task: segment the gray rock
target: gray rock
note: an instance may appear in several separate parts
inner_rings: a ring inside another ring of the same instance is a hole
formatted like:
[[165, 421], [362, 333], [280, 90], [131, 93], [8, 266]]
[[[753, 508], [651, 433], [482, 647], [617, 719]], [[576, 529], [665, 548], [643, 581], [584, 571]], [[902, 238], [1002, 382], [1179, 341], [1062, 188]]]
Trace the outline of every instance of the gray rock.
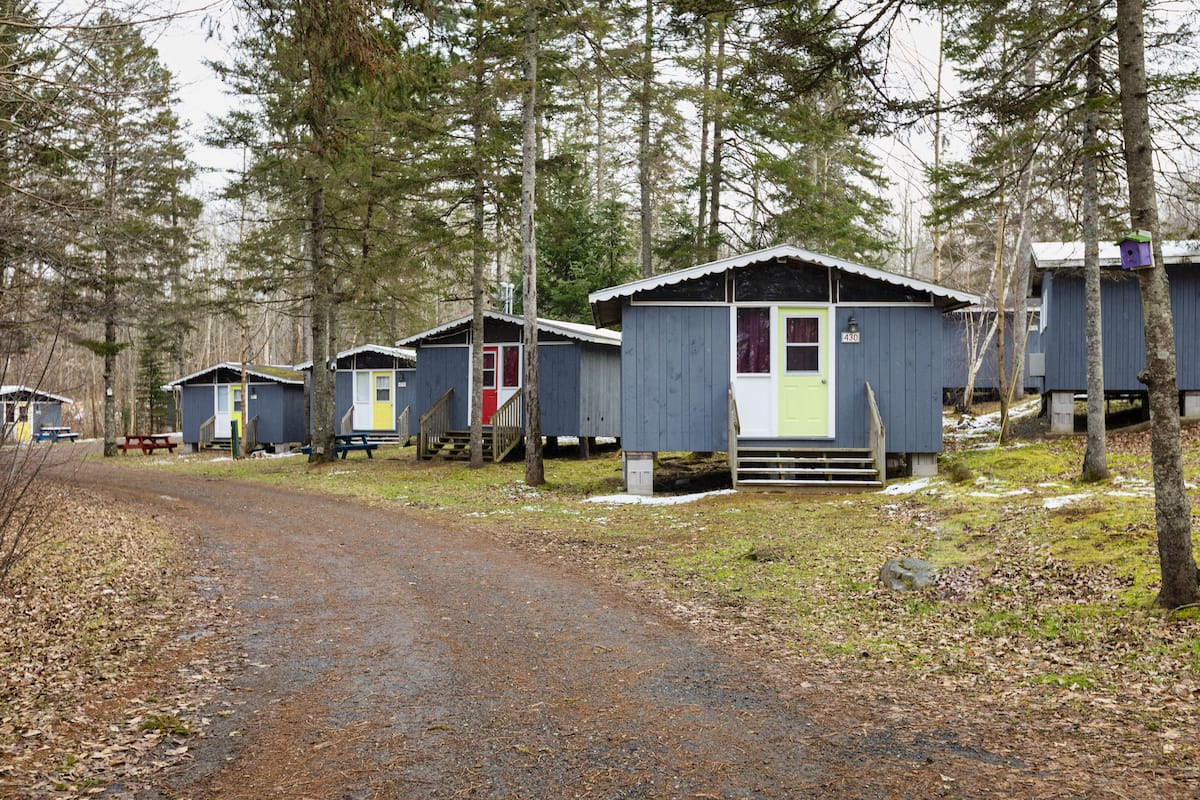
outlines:
[[895, 591], [906, 591], [923, 588], [933, 583], [935, 568], [935, 564], [916, 558], [906, 557], [899, 559], [889, 559], [880, 569], [879, 577], [884, 586]]

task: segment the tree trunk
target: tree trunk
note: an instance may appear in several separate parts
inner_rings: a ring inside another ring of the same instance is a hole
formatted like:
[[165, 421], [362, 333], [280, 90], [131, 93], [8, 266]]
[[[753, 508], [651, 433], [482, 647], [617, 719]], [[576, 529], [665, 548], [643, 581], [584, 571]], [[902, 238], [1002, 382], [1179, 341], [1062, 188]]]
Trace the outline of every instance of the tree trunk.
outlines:
[[1119, 58], [1120, 101], [1129, 190], [1131, 223], [1135, 230], [1147, 230], [1153, 238], [1153, 267], [1137, 271], [1142, 298], [1146, 349], [1146, 368], [1138, 377], [1148, 388], [1151, 422], [1151, 441], [1159, 556], [1162, 585], [1157, 602], [1164, 607], [1173, 608], [1197, 602], [1197, 570], [1190, 536], [1190, 511], [1183, 476], [1174, 338], [1168, 281], [1162, 259], [1144, 57], [1144, 8], [1142, 0], [1118, 0], [1116, 22]]
[[525, 483], [531, 487], [545, 483], [542, 447], [539, 390], [537, 316], [537, 265], [535, 219], [536, 205], [535, 191], [536, 187], [537, 116], [538, 0], [528, 0], [524, 30], [525, 56], [525, 92], [523, 108], [523, 122], [521, 212], [521, 227], [523, 274], [525, 369], [524, 383], [525, 395]]
[[712, 147], [707, 246], [707, 258], [711, 261], [717, 259], [720, 243], [720, 219], [722, 172], [724, 105], [722, 95], [724, 91], [724, 71], [726, 32], [726, 22], [724, 18], [719, 18], [717, 24], [717, 51], [715, 69], [715, 82], [712, 109], [713, 122]]
[[639, 101], [639, 155], [640, 229], [640, 260], [643, 278], [653, 275], [652, 251], [653, 215], [651, 188], [651, 113], [654, 72], [653, 49], [653, 25], [654, 5], [652, 0], [646, 0], [643, 29], [642, 79]]
[[[484, 134], [483, 107], [489, 92], [484, 60], [481, 52], [475, 52], [475, 61], [473, 109], [472, 114], [472, 151], [474, 178], [472, 198], [472, 311], [470, 356], [471, 362], [469, 465], [475, 468], [483, 466], [483, 360], [484, 326], [483, 316], [484, 274], [486, 268], [485, 239], [485, 219]], [[483, 48], [483, 23], [481, 15], [476, 15], [476, 48]]]
[[1086, 482], [1108, 479], [1106, 440], [1102, 332], [1101, 282], [1099, 256], [1098, 207], [1098, 147], [1099, 117], [1097, 106], [1101, 96], [1100, 23], [1097, 11], [1089, 17], [1088, 34], [1091, 45], [1087, 55], [1085, 100], [1082, 141], [1081, 211], [1084, 248], [1085, 308], [1085, 334], [1087, 358], [1087, 429], [1085, 453], [1082, 468], [1082, 477]]
[[[942, 132], [941, 102], [942, 98], [942, 80], [944, 61], [944, 12], [939, 10], [939, 27], [938, 58], [936, 78], [933, 154], [934, 162], [934, 198], [938, 197], [940, 192], [941, 144]], [[942, 238], [940, 222], [932, 225], [932, 280], [935, 284], [940, 282], [942, 270]]]
[[103, 428], [104, 456], [115, 456], [118, 452], [116, 438], [119, 425], [119, 418], [115, 387], [118, 349], [117, 343], [116, 292], [113, 274], [115, 257], [111, 250], [107, 250], [105, 256], [107, 274], [104, 291], [104, 334], [103, 367], [104, 396], [103, 400], [104, 420]]
[[1001, 402], [1001, 410], [1000, 441], [1004, 441], [1007, 409], [1004, 403], [1007, 388], [1006, 383], [1005, 340], [1006, 329], [1005, 322], [1006, 283], [1004, 277], [1005, 232], [1007, 210], [1005, 195], [1005, 183], [1006, 179], [1005, 166], [1001, 165], [998, 215], [995, 243], [996, 252], [994, 261], [995, 277], [994, 283], [997, 345], [997, 387]]
[[700, 106], [700, 138], [699, 153], [700, 159], [697, 178], [698, 194], [698, 215], [696, 233], [696, 242], [697, 252], [706, 251], [705, 245], [707, 233], [707, 206], [709, 171], [709, 130], [711, 118], [712, 86], [712, 46], [713, 42], [712, 21], [708, 16], [703, 19], [704, 35], [702, 58], [702, 82]]
[[329, 461], [335, 458], [333, 419], [335, 413], [333, 376], [328, 367], [331, 347], [335, 275], [326, 263], [323, 238], [325, 221], [324, 188], [311, 177], [313, 183], [310, 187], [308, 233], [311, 276], [311, 327], [313, 372], [312, 413], [312, 437], [310, 461]]

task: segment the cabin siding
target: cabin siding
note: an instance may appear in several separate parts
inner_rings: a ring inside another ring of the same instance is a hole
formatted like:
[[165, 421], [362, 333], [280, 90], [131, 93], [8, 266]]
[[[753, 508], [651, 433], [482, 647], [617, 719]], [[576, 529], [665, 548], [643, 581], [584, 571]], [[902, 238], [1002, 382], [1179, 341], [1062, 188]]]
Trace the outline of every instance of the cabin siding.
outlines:
[[591, 437], [600, 436], [620, 437], [621, 373], [621, 356], [618, 348], [583, 344], [581, 348], [579, 435]]
[[[1045, 391], [1085, 392], [1087, 388], [1084, 294], [1082, 275], [1048, 271], [1043, 278], [1043, 305], [1046, 317], [1042, 340], [1046, 364]], [[1144, 392], [1146, 387], [1136, 379], [1145, 364], [1145, 344], [1140, 289], [1135, 276], [1121, 273], [1119, 277], [1106, 275], [1102, 285], [1102, 326], [1105, 391], [1110, 392]], [[1197, 307], [1197, 295], [1200, 291], [1200, 277], [1192, 267], [1168, 267], [1177, 354], [1177, 380], [1180, 391], [1200, 389], [1200, 367], [1191, 344], [1200, 340], [1200, 311]]]
[[941, 403], [943, 348], [942, 315], [936, 308], [919, 306], [871, 307], [842, 306], [835, 309], [836, 331], [845, 331], [850, 315], [858, 321], [861, 339], [859, 344], [841, 343], [838, 335], [836, 359], [837, 414], [834, 447], [859, 448], [868, 446], [868, 408], [865, 390], [867, 382], [872, 387], [886, 431], [887, 452], [939, 452], [942, 448]]
[[[394, 411], [398, 422], [399, 416], [405, 407], [410, 407], [410, 415], [424, 413], [425, 409], [419, 410], [415, 409], [416, 393], [415, 368], [393, 369], [393, 391]], [[335, 424], [338, 424], [350, 409], [353, 403], [353, 372], [350, 367], [339, 368], [335, 375]], [[357, 369], [370, 369], [377, 372], [386, 371], [391, 367], [395, 360], [389, 358], [389, 363], [383, 367], [364, 367], [360, 361]], [[415, 428], [416, 418], [412, 418], [409, 426]], [[401, 434], [407, 435], [409, 431], [400, 431]]]
[[[469, 427], [468, 406], [470, 394], [469, 371], [469, 347], [456, 347], [435, 346], [418, 348], [414, 398], [414, 414], [417, 422], [449, 388], [454, 390], [451, 400], [450, 427], [463, 429]], [[415, 420], [412, 427], [418, 427]]]
[[702, 307], [630, 305], [623, 310], [622, 353], [620, 387], [623, 449], [630, 451], [724, 451], [727, 445], [728, 395], [730, 383], [730, 312], [726, 305]]
[[544, 436], [575, 436], [579, 434], [580, 380], [581, 366], [579, 348], [571, 345], [539, 345], [539, 402], [541, 413], [541, 431]]
[[182, 417], [181, 433], [183, 442], [193, 444], [199, 443], [199, 430], [204, 421], [214, 415], [214, 390], [212, 384], [200, 384], [198, 385], [183, 385], [181, 395]]
[[288, 384], [260, 384], [250, 383], [251, 393], [257, 395], [256, 399], [249, 400], [247, 408], [250, 418], [258, 416], [257, 442], [262, 443], [303, 442], [307, 437], [305, 424], [304, 391], [303, 386]]

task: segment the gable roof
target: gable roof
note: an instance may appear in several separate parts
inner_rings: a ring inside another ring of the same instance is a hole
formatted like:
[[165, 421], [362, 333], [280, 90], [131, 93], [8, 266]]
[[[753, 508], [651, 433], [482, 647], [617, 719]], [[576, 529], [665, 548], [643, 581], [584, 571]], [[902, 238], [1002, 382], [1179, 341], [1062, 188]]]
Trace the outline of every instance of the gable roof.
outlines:
[[[1033, 263], [1035, 268], [1041, 270], [1066, 269], [1078, 269], [1084, 266], [1084, 244], [1081, 240], [1069, 242], [1033, 242]], [[1164, 264], [1200, 264], [1200, 240], [1186, 240], [1172, 241], [1164, 240], [1161, 244]], [[1115, 242], [1101, 242], [1099, 246], [1099, 258], [1101, 268], [1116, 268], [1120, 266], [1120, 250]]]
[[43, 401], [48, 400], [74, 404], [72, 399], [23, 385], [2, 385], [0, 388], [0, 400], [13, 395], [31, 395], [35, 401], [39, 400]]
[[[304, 376], [302, 372], [290, 366], [247, 364], [246, 369], [247, 375], [277, 383], [304, 385]], [[198, 378], [223, 369], [227, 369], [240, 372], [242, 368], [241, 362], [221, 362], [177, 379], [164, 385], [164, 390], [188, 383]]]
[[[331, 367], [340, 359], [366, 352], [371, 352], [405, 360], [415, 363], [416, 351], [410, 348], [402, 348], [368, 343], [357, 347], [339, 352], [331, 360]], [[304, 371], [311, 370], [313, 361], [308, 360], [294, 366], [296, 370]]]
[[979, 303], [981, 299], [976, 295], [951, 289], [935, 284], [810, 251], [788, 244], [784, 244], [630, 282], [590, 293], [589, 300], [596, 321], [619, 321], [621, 301], [638, 293], [752, 265], [782, 259], [796, 260], [861, 276], [871, 279], [924, 292], [947, 301], [949, 307]]
[[[538, 318], [537, 325], [539, 332], [552, 333], [583, 342], [614, 346], [619, 346], [621, 342], [621, 332], [589, 325], [542, 318]], [[397, 346], [416, 345], [425, 340], [470, 324], [472, 318], [468, 315], [442, 325], [408, 337], [397, 342]], [[524, 324], [524, 318], [493, 310], [484, 310], [483, 314], [485, 318], [513, 324], [520, 326]]]

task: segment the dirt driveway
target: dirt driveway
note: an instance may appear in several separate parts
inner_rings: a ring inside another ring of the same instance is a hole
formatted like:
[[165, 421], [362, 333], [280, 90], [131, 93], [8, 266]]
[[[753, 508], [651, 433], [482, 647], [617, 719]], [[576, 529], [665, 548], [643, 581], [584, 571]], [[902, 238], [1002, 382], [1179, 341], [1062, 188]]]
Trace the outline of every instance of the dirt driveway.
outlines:
[[719, 648], [680, 622], [570, 566], [514, 550], [485, 535], [436, 526], [400, 510], [370, 507], [344, 499], [119, 466], [111, 461], [82, 468], [74, 479], [121, 502], [143, 505], [196, 544], [199, 559], [219, 567], [203, 587], [241, 610], [225, 646], [240, 664], [205, 710], [213, 722], [192, 742], [185, 760], [141, 786], [111, 786], [105, 796], [140, 798], [300, 798], [352, 800], [375, 798], [922, 798], [948, 796], [1012, 796], [1011, 783], [1028, 769], [977, 731], [879, 720], [870, 708], [847, 704], [794, 668], [780, 669]]

